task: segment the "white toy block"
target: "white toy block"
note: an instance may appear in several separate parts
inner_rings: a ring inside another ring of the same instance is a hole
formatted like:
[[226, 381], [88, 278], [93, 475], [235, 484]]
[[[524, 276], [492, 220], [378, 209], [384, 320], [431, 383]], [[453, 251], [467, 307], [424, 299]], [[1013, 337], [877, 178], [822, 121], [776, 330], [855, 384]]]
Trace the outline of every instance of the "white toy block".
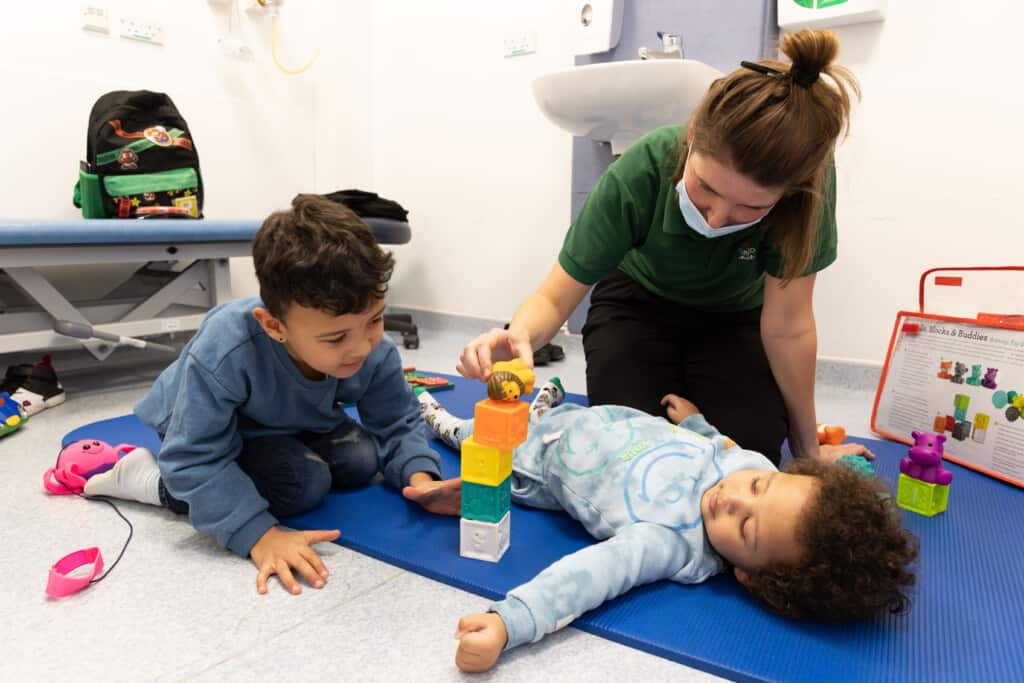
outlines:
[[972, 437], [974, 441], [980, 443], [984, 443], [986, 435], [987, 430], [975, 428]]
[[468, 558], [492, 562], [498, 562], [509, 547], [510, 539], [510, 512], [507, 512], [498, 523], [486, 522], [460, 518], [460, 555]]

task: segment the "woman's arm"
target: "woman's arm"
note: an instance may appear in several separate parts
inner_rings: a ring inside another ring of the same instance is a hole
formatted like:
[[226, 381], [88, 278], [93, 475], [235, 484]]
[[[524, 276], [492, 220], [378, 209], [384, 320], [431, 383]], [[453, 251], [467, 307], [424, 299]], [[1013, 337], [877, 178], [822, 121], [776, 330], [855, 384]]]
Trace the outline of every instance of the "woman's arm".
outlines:
[[457, 368], [460, 373], [469, 379], [488, 379], [493, 361], [520, 357], [532, 367], [533, 351], [551, 340], [591, 287], [576, 280], [556, 261], [548, 275], [542, 283], [522, 304], [513, 318], [508, 330], [495, 328], [477, 337], [464, 348]]
[[813, 307], [814, 274], [791, 280], [785, 287], [782, 280], [766, 274], [764, 289], [764, 304], [761, 317], [761, 335], [771, 369], [784, 399], [790, 421], [789, 436], [790, 446], [795, 456], [802, 457], [814, 456], [820, 451], [817, 440], [814, 396], [816, 363], [817, 338]]

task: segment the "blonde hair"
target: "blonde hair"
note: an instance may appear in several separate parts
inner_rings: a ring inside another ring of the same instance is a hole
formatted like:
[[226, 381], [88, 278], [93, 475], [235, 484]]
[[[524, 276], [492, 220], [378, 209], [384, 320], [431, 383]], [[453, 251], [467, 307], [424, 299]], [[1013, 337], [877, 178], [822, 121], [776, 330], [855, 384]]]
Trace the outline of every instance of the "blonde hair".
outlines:
[[[847, 129], [851, 104], [851, 93], [860, 98], [859, 84], [849, 70], [833, 63], [840, 48], [838, 39], [831, 31], [807, 29], [782, 36], [779, 50], [791, 60], [790, 64], [776, 60], [764, 60], [736, 70], [714, 82], [690, 120], [672, 181], [675, 186], [682, 178], [688, 146], [766, 187], [783, 187], [783, 196], [766, 218], [772, 240], [783, 257], [785, 281], [801, 276], [810, 266], [822, 210], [821, 191], [838, 137]], [[829, 77], [831, 84], [819, 77], [821, 73]]]

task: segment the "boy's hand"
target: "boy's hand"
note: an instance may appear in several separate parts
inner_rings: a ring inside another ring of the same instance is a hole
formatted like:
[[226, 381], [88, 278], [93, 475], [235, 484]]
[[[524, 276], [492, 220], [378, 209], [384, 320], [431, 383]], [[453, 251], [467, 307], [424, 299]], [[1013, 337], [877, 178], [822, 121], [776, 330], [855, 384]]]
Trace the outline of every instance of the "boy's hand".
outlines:
[[819, 446], [819, 450], [816, 455], [817, 459], [828, 462], [834, 462], [847, 455], [859, 455], [871, 460], [875, 458], [874, 454], [867, 448], [861, 444], [851, 443], [844, 443], [839, 445], [831, 445], [825, 444]]
[[689, 401], [677, 395], [669, 393], [665, 395], [660, 402], [661, 406], [666, 406], [668, 417], [672, 423], [678, 425], [687, 417], [700, 412], [696, 405]]
[[461, 478], [436, 481], [427, 472], [417, 472], [411, 476], [409, 485], [403, 488], [402, 495], [407, 499], [420, 504], [427, 511], [435, 514], [454, 515], [459, 515], [461, 511]]
[[269, 529], [256, 543], [250, 551], [250, 557], [259, 569], [257, 580], [257, 591], [261, 594], [267, 593], [267, 581], [270, 575], [277, 574], [283, 585], [293, 594], [301, 594], [301, 586], [292, 573], [292, 569], [297, 570], [312, 587], [322, 588], [329, 573], [320, 557], [310, 546], [317, 543], [333, 541], [339, 537], [340, 530], [284, 531], [276, 526]]
[[460, 620], [454, 637], [460, 641], [455, 660], [457, 667], [464, 672], [483, 672], [492, 668], [500, 656], [508, 640], [507, 630], [501, 617], [496, 612], [463, 616]]

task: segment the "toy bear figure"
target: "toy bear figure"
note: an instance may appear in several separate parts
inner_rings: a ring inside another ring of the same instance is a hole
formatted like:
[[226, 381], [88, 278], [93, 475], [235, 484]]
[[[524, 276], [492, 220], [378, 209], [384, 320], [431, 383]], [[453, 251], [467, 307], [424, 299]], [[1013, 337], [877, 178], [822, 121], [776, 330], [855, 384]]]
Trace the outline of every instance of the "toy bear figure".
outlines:
[[955, 375], [950, 378], [951, 382], [962, 384], [965, 382], [965, 378], [968, 368], [964, 363], [956, 362], [954, 371]]
[[945, 434], [924, 433], [913, 431], [912, 435], [915, 440], [915, 445], [910, 448], [908, 452], [909, 457], [903, 458], [900, 464], [901, 473], [928, 483], [947, 485], [952, 481], [952, 473], [942, 467], [943, 444], [946, 440]]
[[981, 374], [982, 365], [978, 364], [974, 364], [971, 368], [971, 376], [967, 378], [966, 383], [973, 386], [980, 386], [982, 373]]
[[940, 360], [940, 370], [937, 374], [937, 377], [941, 379], [950, 379], [951, 376], [949, 372], [953, 365], [953, 361], [948, 361], [944, 360]]
[[989, 389], [996, 389], [997, 385], [995, 380], [998, 369], [989, 367], [987, 370], [985, 376], [981, 381], [981, 385]]

